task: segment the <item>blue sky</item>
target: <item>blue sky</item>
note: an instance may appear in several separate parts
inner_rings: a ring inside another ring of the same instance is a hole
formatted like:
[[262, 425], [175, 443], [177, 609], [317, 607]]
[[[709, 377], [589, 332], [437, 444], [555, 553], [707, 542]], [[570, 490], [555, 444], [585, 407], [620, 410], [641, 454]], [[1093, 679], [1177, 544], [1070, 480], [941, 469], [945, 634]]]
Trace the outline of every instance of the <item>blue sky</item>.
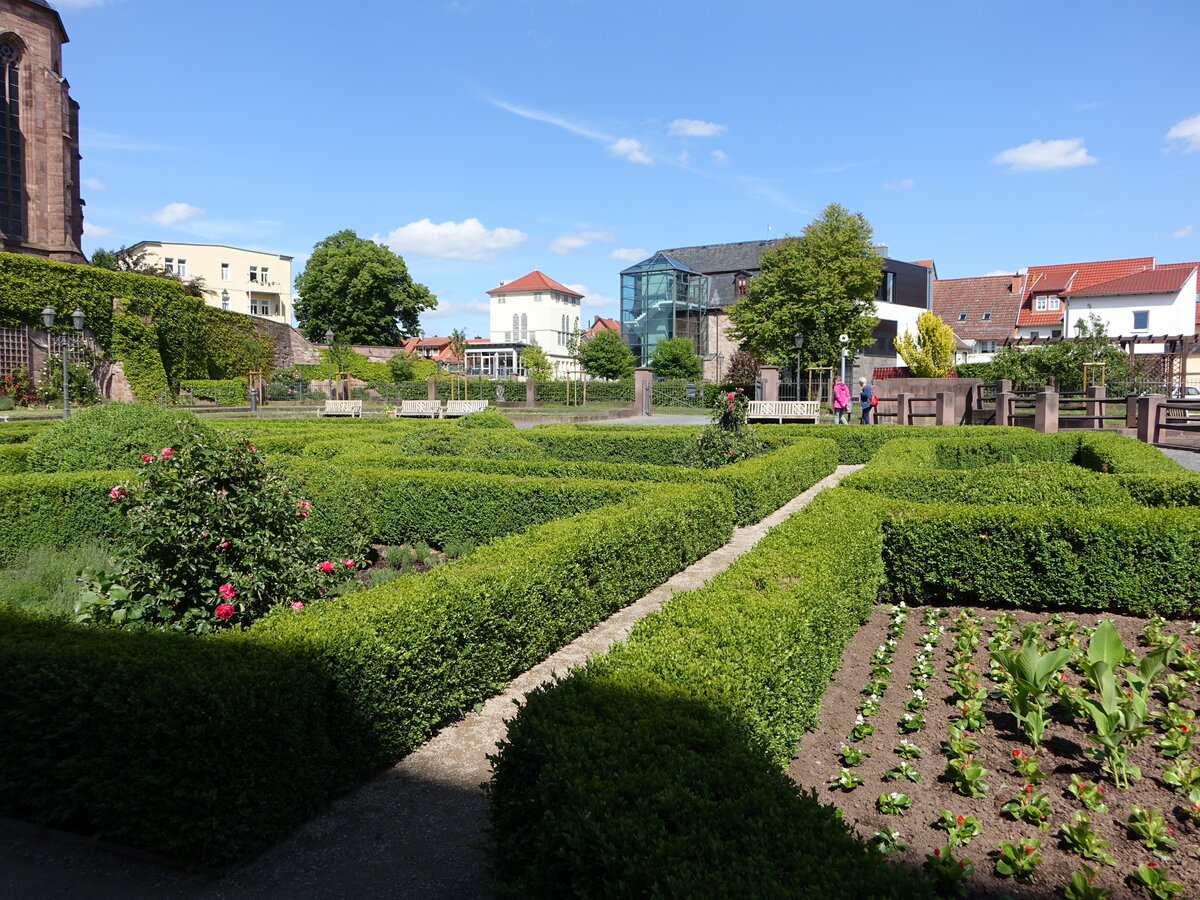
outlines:
[[863, 212], [897, 259], [934, 258], [943, 279], [1079, 260], [1154, 255], [1162, 261], [1200, 261], [1200, 4], [1187, 0], [1155, 2], [859, 3], [578, 0], [450, 0], [395, 2], [57, 0], [71, 39], [63, 65], [81, 112], [88, 251], [149, 239], [224, 243], [295, 255], [295, 275], [315, 242], [344, 227], [389, 244], [442, 302], [421, 324], [432, 335], [460, 326], [486, 336], [486, 290], [536, 268], [587, 293], [583, 315], [615, 315], [620, 269], [656, 249], [797, 234], [830, 201]]

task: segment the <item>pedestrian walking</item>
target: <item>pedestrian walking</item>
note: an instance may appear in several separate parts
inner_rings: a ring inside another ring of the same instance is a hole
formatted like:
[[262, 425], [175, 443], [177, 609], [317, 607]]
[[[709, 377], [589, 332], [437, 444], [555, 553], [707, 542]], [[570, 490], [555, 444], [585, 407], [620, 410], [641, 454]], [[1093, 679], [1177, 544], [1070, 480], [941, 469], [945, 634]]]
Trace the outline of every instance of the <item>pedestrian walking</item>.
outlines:
[[833, 397], [832, 404], [834, 419], [834, 424], [850, 424], [850, 414], [849, 410], [851, 397], [850, 387], [842, 381], [840, 376], [835, 375], [832, 393]]
[[878, 398], [873, 388], [864, 377], [859, 379], [860, 395], [859, 399], [860, 403], [862, 424], [867, 425], [872, 424], [872, 415], [873, 409], [878, 405]]

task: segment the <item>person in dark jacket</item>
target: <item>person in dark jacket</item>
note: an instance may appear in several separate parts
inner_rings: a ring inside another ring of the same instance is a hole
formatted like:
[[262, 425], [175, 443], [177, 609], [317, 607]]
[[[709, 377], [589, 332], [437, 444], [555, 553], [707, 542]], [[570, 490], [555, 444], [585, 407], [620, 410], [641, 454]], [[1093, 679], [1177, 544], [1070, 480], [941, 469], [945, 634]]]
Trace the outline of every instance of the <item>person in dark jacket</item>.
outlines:
[[860, 396], [860, 403], [862, 424], [867, 425], [871, 424], [872, 404], [872, 400], [874, 393], [872, 386], [868, 384], [865, 378], [859, 378]]

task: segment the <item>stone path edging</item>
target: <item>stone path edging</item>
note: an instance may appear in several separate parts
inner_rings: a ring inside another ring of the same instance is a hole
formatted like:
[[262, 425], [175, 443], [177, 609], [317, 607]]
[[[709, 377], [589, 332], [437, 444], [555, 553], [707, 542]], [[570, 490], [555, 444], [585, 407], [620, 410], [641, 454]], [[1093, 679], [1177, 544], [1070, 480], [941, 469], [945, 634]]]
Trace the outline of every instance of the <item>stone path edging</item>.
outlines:
[[622, 641], [638, 620], [662, 607], [674, 594], [697, 589], [746, 553], [768, 532], [860, 466], [839, 466], [836, 471], [755, 524], [736, 529], [731, 540], [522, 674], [480, 708], [442, 730], [393, 767], [335, 801], [281, 843], [221, 879], [165, 870], [137, 860], [23, 839], [20, 851], [43, 858], [44, 866], [25, 858], [10, 866], [13, 839], [0, 844], [0, 894], [37, 882], [46, 891], [37, 895], [170, 900], [229, 900], [252, 897], [256, 900], [354, 897], [473, 897], [486, 895], [486, 879], [481, 849], [487, 808], [480, 786], [490, 775], [488, 756], [505, 734], [507, 720], [526, 693]]

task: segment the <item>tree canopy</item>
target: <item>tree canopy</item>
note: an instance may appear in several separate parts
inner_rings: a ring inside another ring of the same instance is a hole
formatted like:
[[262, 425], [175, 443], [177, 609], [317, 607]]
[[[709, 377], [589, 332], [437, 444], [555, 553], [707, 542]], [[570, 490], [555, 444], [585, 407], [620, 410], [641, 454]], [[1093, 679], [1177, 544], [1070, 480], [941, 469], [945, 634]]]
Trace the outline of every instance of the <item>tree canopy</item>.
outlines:
[[635, 357], [622, 340], [619, 332], [611, 329], [602, 329], [587, 341], [582, 343], [579, 350], [579, 359], [585, 371], [591, 376], [604, 379], [615, 380], [632, 377]]
[[361, 238], [353, 230], [343, 230], [316, 244], [303, 272], [295, 279], [299, 296], [294, 305], [295, 316], [300, 329], [310, 341], [323, 342], [325, 330], [332, 329], [339, 338], [350, 343], [395, 346], [418, 329], [419, 312], [436, 307], [437, 299], [426, 286], [413, 281], [403, 259], [383, 245]]
[[692, 341], [685, 337], [676, 337], [659, 341], [656, 345], [651, 358], [650, 366], [656, 378], [700, 379], [702, 370], [702, 362], [695, 352]]
[[787, 238], [761, 255], [761, 272], [751, 280], [747, 294], [729, 308], [730, 332], [753, 355], [770, 364], [788, 367], [797, 364], [796, 332], [804, 332], [805, 340], [799, 355], [799, 365], [834, 364], [840, 356], [839, 334], [846, 333], [850, 339], [848, 347], [853, 352], [869, 344], [876, 323], [874, 300], [882, 275], [882, 260], [873, 250], [873, 231], [862, 213], [851, 213], [839, 204], [831, 204], [795, 238]]
[[1129, 359], [1122, 350], [1111, 343], [1102, 320], [1094, 313], [1090, 313], [1087, 319], [1079, 318], [1076, 328], [1077, 337], [1023, 349], [1012, 346], [1003, 347], [990, 362], [990, 377], [995, 379], [1004, 378], [1023, 385], [1043, 385], [1055, 378], [1059, 381], [1060, 390], [1075, 391], [1082, 389], [1084, 363], [1104, 363], [1105, 379], [1109, 382], [1122, 382], [1129, 378]]
[[902, 335], [894, 339], [894, 346], [913, 376], [923, 378], [940, 378], [945, 376], [953, 366], [956, 340], [953, 330], [936, 314], [926, 310], [918, 316], [916, 341], [907, 329]]

